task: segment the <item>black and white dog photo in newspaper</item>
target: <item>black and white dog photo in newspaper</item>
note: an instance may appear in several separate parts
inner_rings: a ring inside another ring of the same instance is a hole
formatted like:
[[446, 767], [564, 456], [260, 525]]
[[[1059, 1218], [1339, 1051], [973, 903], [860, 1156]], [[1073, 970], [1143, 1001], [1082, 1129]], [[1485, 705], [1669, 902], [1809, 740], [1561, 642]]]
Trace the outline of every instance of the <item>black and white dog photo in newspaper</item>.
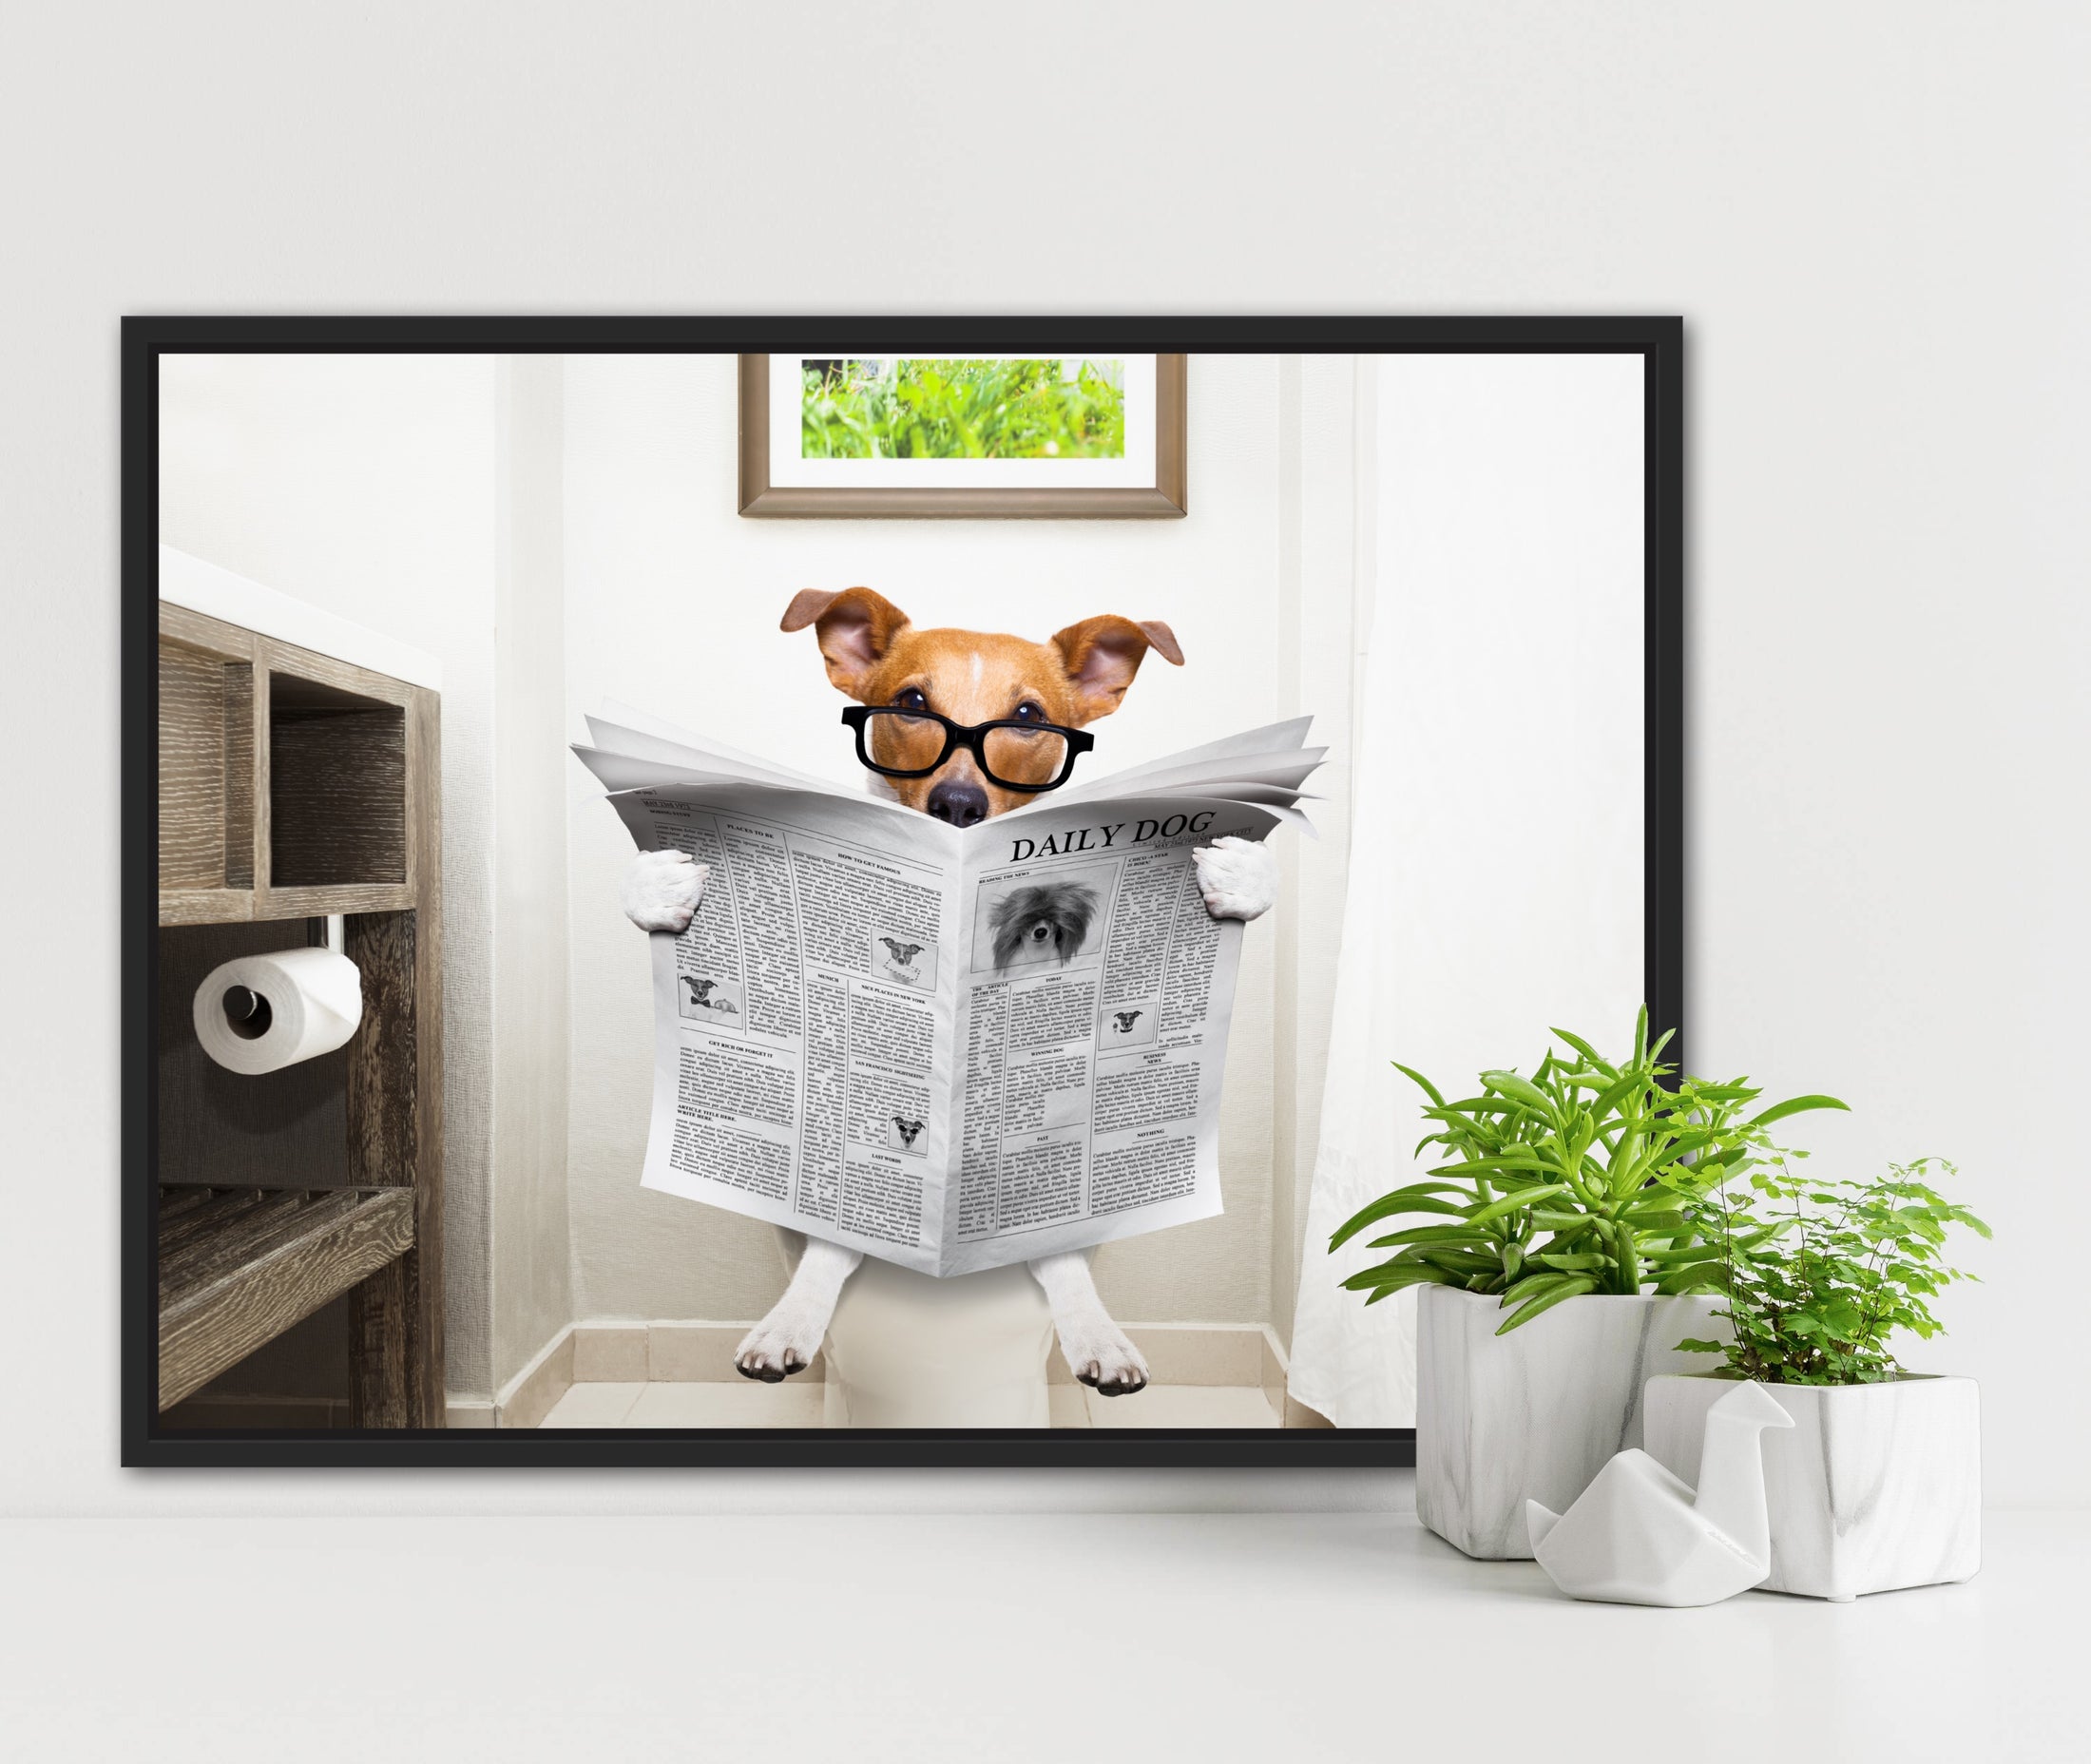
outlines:
[[921, 990], [933, 990], [936, 983], [936, 952], [920, 933], [890, 934], [882, 932], [873, 935], [872, 944], [873, 969], [882, 978]]
[[1156, 1042], [1160, 1024], [1159, 1000], [1148, 998], [1125, 1007], [1106, 1007], [1100, 1013], [1099, 1043], [1105, 1048], [1123, 1049], [1151, 1045]]
[[[962, 829], [1038, 800], [1044, 772], [1015, 777], [1018, 766], [1046, 764], [1059, 731], [1080, 729], [1116, 710], [1151, 649], [1180, 666], [1183, 656], [1169, 626], [1107, 614], [1087, 619], [1041, 642], [1001, 634], [913, 627], [903, 612], [869, 588], [805, 592], [795, 597], [781, 623], [787, 633], [813, 626], [831, 683], [860, 705], [879, 707], [896, 743], [935, 736], [945, 751], [933, 764], [911, 763], [912, 752], [890, 747], [867, 780], [873, 793]], [[1001, 890], [981, 918], [988, 959], [973, 966], [1008, 972], [1052, 972], [1085, 960], [1100, 944], [1106, 899], [1087, 881], [1054, 877]], [[1063, 1353], [1075, 1377], [1107, 1397], [1138, 1391], [1149, 1382], [1147, 1362], [1098, 1295], [1086, 1249], [1031, 1259], [1027, 1267], [1046, 1294]], [[735, 1363], [744, 1376], [774, 1383], [805, 1370], [819, 1352], [842, 1289], [862, 1261], [863, 1252], [810, 1237], [787, 1290], [739, 1345]], [[1213, 919], [1253, 920], [1268, 911], [1276, 899], [1277, 863], [1258, 840], [1221, 836], [1194, 851], [1196, 887]], [[701, 908], [709, 870], [681, 850], [643, 851], [627, 871], [623, 905], [632, 922], [645, 930], [684, 933]], [[920, 938], [892, 938], [872, 960], [904, 972], [923, 955]], [[1119, 1033], [1153, 1035], [1152, 1005], [1132, 1007]], [[887, 1130], [905, 1150], [922, 1130], [913, 1114], [902, 1113]], [[981, 742], [942, 741], [941, 730], [953, 727]], [[1015, 733], [999, 750], [990, 743], [1003, 729]], [[1099, 1029], [1092, 1012], [1084, 1038]]]
[[1092, 965], [1102, 947], [1112, 877], [1110, 872], [1076, 866], [1050, 876], [1030, 875], [982, 882], [976, 906], [972, 970], [1004, 975]]
[[682, 975], [679, 977], [681, 990], [678, 1007], [684, 1018], [697, 1019], [719, 1016], [738, 1016], [740, 1012], [740, 986], [734, 982], [700, 976]]
[[1051, 963], [1065, 968], [1082, 951], [1099, 910], [1096, 892], [1078, 883], [1058, 881], [1019, 886], [1003, 893], [988, 910], [988, 920], [993, 942], [993, 968], [998, 973], [1018, 966]]

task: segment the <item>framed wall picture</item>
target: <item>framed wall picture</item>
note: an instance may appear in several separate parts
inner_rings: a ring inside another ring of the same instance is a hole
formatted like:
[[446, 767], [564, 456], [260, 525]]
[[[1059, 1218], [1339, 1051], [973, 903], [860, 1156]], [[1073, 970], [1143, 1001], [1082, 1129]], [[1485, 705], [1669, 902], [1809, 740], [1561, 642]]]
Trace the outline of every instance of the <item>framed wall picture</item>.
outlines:
[[1023, 517], [1170, 518], [1186, 513], [1186, 358], [1182, 354], [966, 355], [942, 354], [825, 355], [753, 354], [740, 356], [740, 512], [747, 516], [966, 518]]
[[[127, 319], [123, 337], [125, 881], [123, 1457], [136, 1465], [1387, 1465], [1413, 1461], [1412, 1328], [1399, 1299], [1368, 1309], [1341, 1287], [1363, 1245], [1330, 1254], [1331, 1221], [1399, 1182], [1421, 1130], [1391, 1061], [1447, 1075], [1531, 1057], [1555, 1024], [1621, 1045], [1643, 1001], [1660, 1027], [1688, 1028], [1682, 985], [1681, 326], [1671, 318], [395, 319]], [[964, 364], [1015, 363], [1005, 388], [1031, 457], [915, 437]], [[1005, 483], [853, 481], [854, 470], [1007, 466]], [[777, 427], [839, 475], [776, 482]], [[854, 356], [775, 354], [809, 331], [850, 338]], [[1071, 519], [894, 524], [863, 516], [1028, 513]]]

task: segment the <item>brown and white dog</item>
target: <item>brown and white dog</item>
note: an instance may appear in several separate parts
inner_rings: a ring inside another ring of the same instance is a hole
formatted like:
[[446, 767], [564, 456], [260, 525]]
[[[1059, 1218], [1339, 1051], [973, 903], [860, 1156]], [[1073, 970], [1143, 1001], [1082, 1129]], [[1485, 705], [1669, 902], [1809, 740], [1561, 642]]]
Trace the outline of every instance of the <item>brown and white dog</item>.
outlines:
[[[833, 593], [806, 590], [796, 596], [780, 623], [787, 633], [813, 625], [831, 682], [864, 704], [930, 710], [965, 726], [1011, 718], [1079, 728], [1116, 710], [1150, 649], [1180, 666], [1183, 656], [1168, 625], [1108, 614], [1082, 621], [1041, 643], [1007, 635], [912, 627], [905, 614], [868, 587]], [[1145, 1360], [1102, 1305], [1090, 1275], [1088, 1252], [1071, 1252], [1038, 1258], [1027, 1265], [1047, 1297], [1061, 1347], [1073, 1374], [1106, 1396], [1135, 1392], [1148, 1382]], [[811, 1238], [784, 1294], [740, 1344], [735, 1361], [744, 1376], [774, 1382], [805, 1369], [820, 1348], [843, 1284], [862, 1260], [861, 1253]], [[906, 806], [963, 827], [1020, 806], [1032, 796], [998, 786], [962, 747], [927, 777], [895, 779], [870, 773], [871, 787]], [[1194, 853], [1203, 900], [1215, 918], [1254, 919], [1276, 900], [1276, 862], [1262, 843], [1224, 837]], [[681, 932], [700, 904], [707, 871], [680, 851], [641, 853], [626, 877], [623, 910], [643, 930]]]

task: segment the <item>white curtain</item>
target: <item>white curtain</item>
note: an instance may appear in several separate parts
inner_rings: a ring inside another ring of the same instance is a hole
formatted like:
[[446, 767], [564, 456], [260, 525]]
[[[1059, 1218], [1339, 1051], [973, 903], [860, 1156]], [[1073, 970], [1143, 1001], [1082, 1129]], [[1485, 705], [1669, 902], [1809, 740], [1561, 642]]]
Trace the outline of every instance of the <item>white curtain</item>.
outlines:
[[1396, 1058], [1460, 1096], [1485, 1065], [1532, 1069], [1554, 1024], [1623, 1050], [1640, 1000], [1642, 959], [1642, 378], [1638, 355], [1387, 355], [1376, 362], [1376, 412], [1359, 452], [1357, 494], [1376, 505], [1358, 569], [1357, 640], [1364, 651], [1355, 715], [1349, 884], [1332, 1038], [1292, 1344], [1291, 1392], [1341, 1427], [1411, 1426], [1414, 1419], [1413, 1292], [1367, 1307], [1338, 1280], [1393, 1253], [1364, 1247], [1390, 1223], [1328, 1255], [1332, 1231], [1368, 1201], [1419, 1174], [1420, 1092], [1389, 1064]]

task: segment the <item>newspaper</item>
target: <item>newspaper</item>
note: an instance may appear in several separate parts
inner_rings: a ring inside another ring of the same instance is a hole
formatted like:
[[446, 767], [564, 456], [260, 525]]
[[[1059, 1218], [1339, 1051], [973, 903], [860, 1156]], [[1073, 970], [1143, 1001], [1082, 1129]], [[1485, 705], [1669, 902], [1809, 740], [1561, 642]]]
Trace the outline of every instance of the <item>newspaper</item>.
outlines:
[[837, 1242], [922, 1272], [947, 1276], [1026, 1260], [1219, 1214], [1217, 1119], [1243, 926], [1209, 916], [1197, 885], [1192, 850], [1227, 834], [1259, 840], [1281, 823], [1308, 827], [1299, 788], [1326, 751], [1303, 747], [1308, 719], [1256, 730], [1082, 786], [1069, 786], [964, 832], [890, 801], [834, 787], [613, 704], [588, 721], [593, 746], [575, 746], [642, 850], [681, 849], [711, 870], [702, 903], [685, 933], [654, 933], [655, 1084], [643, 1184]]

